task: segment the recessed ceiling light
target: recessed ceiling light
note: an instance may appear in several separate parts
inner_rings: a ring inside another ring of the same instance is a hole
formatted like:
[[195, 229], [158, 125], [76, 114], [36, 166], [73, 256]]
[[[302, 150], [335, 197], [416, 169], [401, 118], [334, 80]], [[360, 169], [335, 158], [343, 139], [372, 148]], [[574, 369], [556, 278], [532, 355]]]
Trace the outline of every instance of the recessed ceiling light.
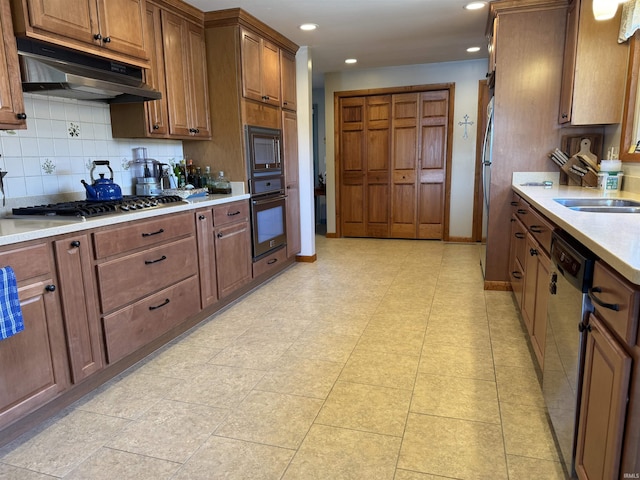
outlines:
[[347, 64], [353, 64], [357, 63], [357, 59], [353, 58], [348, 58], [350, 59], [346, 59], [345, 62]]
[[318, 28], [318, 25], [316, 24], [311, 23], [307, 23], [299, 26], [300, 29], [304, 31], [312, 31]]
[[480, 51], [480, 47], [476, 47], [478, 46], [474, 47], [468, 47], [466, 51], [470, 53], [474, 53]]
[[484, 8], [486, 6], [486, 2], [482, 1], [475, 1], [463, 6], [467, 10], [476, 10]]

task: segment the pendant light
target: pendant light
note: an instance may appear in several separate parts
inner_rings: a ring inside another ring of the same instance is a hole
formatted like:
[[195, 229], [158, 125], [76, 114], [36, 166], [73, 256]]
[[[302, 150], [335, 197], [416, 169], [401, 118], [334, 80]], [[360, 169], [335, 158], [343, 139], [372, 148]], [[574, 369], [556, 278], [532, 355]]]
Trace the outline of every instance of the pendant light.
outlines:
[[593, 0], [593, 13], [596, 20], [601, 21], [612, 19], [616, 15], [618, 4], [625, 2], [627, 0]]

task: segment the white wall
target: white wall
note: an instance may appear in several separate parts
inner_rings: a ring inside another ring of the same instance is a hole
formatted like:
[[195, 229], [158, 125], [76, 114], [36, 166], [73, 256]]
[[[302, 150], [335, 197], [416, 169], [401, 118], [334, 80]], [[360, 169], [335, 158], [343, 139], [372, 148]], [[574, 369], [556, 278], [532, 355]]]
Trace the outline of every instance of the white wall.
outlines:
[[0, 131], [0, 168], [8, 173], [4, 179], [5, 194], [8, 205], [32, 204], [28, 198], [53, 196], [61, 194], [84, 199], [85, 191], [80, 180], [85, 179], [90, 183], [90, 169], [92, 160], [109, 160], [114, 173], [114, 182], [121, 186], [124, 194], [132, 194], [134, 182], [128, 163], [133, 157], [132, 149], [136, 147], [146, 147], [148, 157], [167, 163], [173, 160], [178, 161], [183, 158], [182, 142], [173, 140], [112, 139], [110, 113], [107, 103], [83, 101], [25, 93], [25, 109], [27, 116], [27, 130]]
[[[334, 92], [402, 86], [435, 84], [442, 83], [455, 83], [454, 127], [452, 156], [450, 226], [449, 235], [453, 237], [472, 238], [473, 198], [477, 117], [478, 81], [485, 78], [487, 64], [485, 59], [478, 60], [417, 65], [325, 74], [325, 87], [327, 194], [327, 232], [336, 232], [335, 198]], [[466, 114], [474, 124], [468, 127], [468, 138], [463, 138], [464, 127], [457, 124], [463, 121]]]

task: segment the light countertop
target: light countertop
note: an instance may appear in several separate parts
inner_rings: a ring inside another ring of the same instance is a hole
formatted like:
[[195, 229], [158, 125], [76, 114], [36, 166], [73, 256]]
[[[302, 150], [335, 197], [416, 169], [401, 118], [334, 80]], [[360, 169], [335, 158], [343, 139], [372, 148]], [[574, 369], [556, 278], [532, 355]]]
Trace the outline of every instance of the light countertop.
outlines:
[[0, 218], [0, 246], [76, 232], [89, 229], [159, 216], [167, 214], [188, 211], [236, 201], [248, 199], [250, 194], [231, 194], [229, 195], [212, 195], [186, 200], [182, 203], [164, 205], [157, 208], [150, 208], [134, 212], [128, 212], [111, 215], [88, 218], [84, 221], [79, 219], [44, 219], [40, 216], [36, 219], [26, 219]]
[[[514, 178], [512, 189], [528, 202], [537, 210], [588, 248], [632, 283], [640, 285], [640, 213], [598, 213], [574, 211], [553, 200], [557, 198], [601, 198], [605, 196], [599, 190], [580, 187], [572, 187], [554, 184], [550, 189], [540, 186], [524, 186]], [[606, 195], [607, 198], [626, 198], [640, 201], [640, 195], [624, 192], [614, 195]]]

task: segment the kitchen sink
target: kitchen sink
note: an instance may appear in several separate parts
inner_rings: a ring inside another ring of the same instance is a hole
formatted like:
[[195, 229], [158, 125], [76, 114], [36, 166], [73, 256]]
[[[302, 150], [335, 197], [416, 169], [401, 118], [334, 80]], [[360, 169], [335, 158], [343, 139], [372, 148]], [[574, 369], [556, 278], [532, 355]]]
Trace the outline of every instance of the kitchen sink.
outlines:
[[576, 211], [588, 212], [601, 213], [640, 213], [640, 206], [601, 206], [603, 207], [595, 206], [575, 206], [569, 208]]
[[608, 198], [592, 198], [564, 199], [554, 199], [557, 203], [576, 211], [599, 213], [640, 213], [640, 201], [626, 199]]
[[582, 211], [584, 207], [610, 207], [614, 208], [627, 207], [640, 207], [640, 201], [626, 199], [610, 198], [577, 198], [569, 199], [559, 198], [554, 200], [558, 203], [569, 208], [576, 209], [578, 206]]

